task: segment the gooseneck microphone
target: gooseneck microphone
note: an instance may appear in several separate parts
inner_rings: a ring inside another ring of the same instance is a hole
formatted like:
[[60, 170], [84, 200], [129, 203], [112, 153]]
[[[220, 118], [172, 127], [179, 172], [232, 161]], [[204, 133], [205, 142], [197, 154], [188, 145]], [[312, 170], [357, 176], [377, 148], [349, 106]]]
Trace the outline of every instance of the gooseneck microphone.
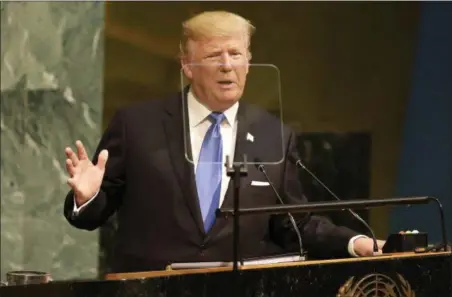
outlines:
[[[297, 153], [293, 153], [289, 154], [289, 159], [294, 162], [297, 166], [302, 168], [304, 170], [322, 186], [330, 195], [336, 199], [336, 200], [341, 201], [341, 199], [325, 185], [322, 181], [303, 164], [296, 154]], [[354, 217], [359, 221], [370, 231], [374, 244], [373, 248], [374, 252], [374, 254], [377, 254], [379, 249], [378, 246], [376, 237], [372, 229], [367, 223], [364, 219], [363, 219], [355, 212], [351, 209], [347, 209], [353, 217]]]
[[[283, 205], [285, 204], [278, 192], [271, 181], [265, 169], [264, 165], [260, 164], [262, 163], [260, 159], [256, 158], [255, 159], [255, 165], [258, 170], [262, 172], [273, 191], [276, 196], [281, 204]], [[303, 247], [301, 234], [299, 229], [294, 218], [291, 213], [286, 213], [289, 217], [291, 223], [296, 233], [298, 240], [299, 244], [300, 254], [304, 258], [305, 254]]]

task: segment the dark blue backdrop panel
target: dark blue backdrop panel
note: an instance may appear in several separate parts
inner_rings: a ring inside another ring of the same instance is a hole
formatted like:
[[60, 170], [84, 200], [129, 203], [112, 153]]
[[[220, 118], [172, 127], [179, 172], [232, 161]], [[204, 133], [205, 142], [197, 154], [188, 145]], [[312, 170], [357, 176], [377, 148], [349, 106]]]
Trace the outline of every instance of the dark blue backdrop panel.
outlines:
[[[411, 97], [407, 105], [403, 141], [395, 196], [421, 195], [432, 195], [437, 197], [442, 201], [446, 214], [449, 242], [452, 238], [452, 3], [439, 2], [435, 3], [423, 3], [422, 6], [416, 60], [414, 61]], [[432, 204], [427, 206], [414, 206], [410, 208], [397, 208], [392, 210], [391, 215], [390, 232], [396, 232], [402, 229], [417, 229], [429, 232], [430, 242], [438, 242], [441, 238], [438, 216], [436, 207]]]

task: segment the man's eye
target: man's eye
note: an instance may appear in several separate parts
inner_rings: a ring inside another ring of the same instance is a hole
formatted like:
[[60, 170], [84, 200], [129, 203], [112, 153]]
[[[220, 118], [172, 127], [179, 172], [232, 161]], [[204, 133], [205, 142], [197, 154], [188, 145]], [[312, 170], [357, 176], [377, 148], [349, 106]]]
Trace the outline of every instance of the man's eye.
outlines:
[[211, 54], [213, 55], [209, 55], [205, 58], [211, 60], [213, 59], [217, 59], [219, 56], [215, 54]]

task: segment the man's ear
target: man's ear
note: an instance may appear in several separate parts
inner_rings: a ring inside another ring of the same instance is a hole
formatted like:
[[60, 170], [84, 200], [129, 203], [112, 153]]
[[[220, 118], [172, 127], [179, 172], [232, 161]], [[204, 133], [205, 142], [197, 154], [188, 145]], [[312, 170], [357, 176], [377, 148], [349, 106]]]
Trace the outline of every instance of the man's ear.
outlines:
[[193, 75], [191, 65], [190, 65], [186, 56], [182, 56], [181, 58], [181, 62], [182, 70], [185, 76], [190, 80], [192, 79]]

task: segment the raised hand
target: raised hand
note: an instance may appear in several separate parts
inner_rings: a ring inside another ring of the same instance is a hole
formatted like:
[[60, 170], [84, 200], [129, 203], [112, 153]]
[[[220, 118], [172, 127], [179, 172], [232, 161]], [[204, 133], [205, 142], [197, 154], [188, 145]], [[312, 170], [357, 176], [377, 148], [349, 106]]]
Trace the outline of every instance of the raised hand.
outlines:
[[66, 168], [69, 175], [68, 184], [71, 187], [75, 194], [76, 205], [79, 206], [83, 204], [94, 196], [100, 188], [105, 171], [106, 163], [108, 159], [108, 150], [103, 150], [99, 153], [97, 164], [95, 165], [91, 162], [81, 141], [76, 141], [77, 155], [70, 147], [66, 147], [65, 152], [67, 157], [66, 162]]

